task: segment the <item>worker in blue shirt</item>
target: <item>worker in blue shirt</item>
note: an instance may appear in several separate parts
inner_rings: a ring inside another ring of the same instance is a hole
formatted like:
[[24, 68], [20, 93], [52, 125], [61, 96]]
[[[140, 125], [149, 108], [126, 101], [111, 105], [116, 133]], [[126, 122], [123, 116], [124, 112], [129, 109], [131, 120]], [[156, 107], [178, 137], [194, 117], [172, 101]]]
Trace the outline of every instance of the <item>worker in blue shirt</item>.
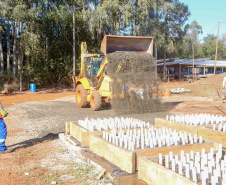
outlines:
[[6, 117], [8, 114], [3, 108], [0, 102], [0, 154], [12, 152], [12, 150], [11, 149], [7, 149], [6, 145], [5, 147], [5, 142], [7, 134], [7, 128], [4, 122], [3, 117]]

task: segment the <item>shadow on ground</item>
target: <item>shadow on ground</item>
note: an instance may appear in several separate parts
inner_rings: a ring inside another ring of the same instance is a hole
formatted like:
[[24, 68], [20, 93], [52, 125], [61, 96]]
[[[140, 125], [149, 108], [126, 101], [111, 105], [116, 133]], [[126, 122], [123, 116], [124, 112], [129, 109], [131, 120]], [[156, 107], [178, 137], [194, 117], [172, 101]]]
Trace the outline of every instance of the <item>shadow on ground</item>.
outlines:
[[177, 106], [182, 103], [184, 103], [184, 101], [180, 101], [176, 102], [164, 102], [162, 105], [162, 106], [163, 111], [167, 111], [166, 112], [171, 110]]
[[48, 140], [49, 141], [54, 140], [59, 138], [58, 135], [60, 133], [54, 134], [55, 133], [50, 133], [45, 136], [44, 137], [31, 139], [21, 142], [7, 146], [9, 148], [13, 148], [14, 151], [18, 149], [30, 147], [37, 144], [44, 142]]

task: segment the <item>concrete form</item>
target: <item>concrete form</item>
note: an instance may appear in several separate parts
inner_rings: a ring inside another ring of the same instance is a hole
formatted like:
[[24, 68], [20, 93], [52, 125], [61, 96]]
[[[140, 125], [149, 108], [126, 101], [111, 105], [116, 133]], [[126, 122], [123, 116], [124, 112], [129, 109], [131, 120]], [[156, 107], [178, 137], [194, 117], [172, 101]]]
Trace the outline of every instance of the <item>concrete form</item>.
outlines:
[[[66, 122], [65, 127], [65, 133], [69, 135], [70, 135], [76, 139], [81, 142], [82, 147], [89, 146], [89, 139], [90, 135], [96, 135], [103, 134], [103, 132], [109, 132], [113, 131], [109, 129], [109, 130], [92, 131], [90, 131], [86, 129], [79, 125], [78, 124], [77, 122]], [[120, 130], [115, 130], [117, 134]], [[128, 129], [120, 129], [125, 131]], [[141, 128], [135, 128], [138, 130]]]
[[105, 173], [104, 175], [108, 177], [112, 182], [118, 182], [119, 184], [120, 185], [134, 185], [134, 184], [139, 185], [143, 185], [147, 184], [138, 179], [138, 172], [131, 174], [126, 173], [128, 172], [122, 171], [117, 167], [117, 166], [89, 151], [90, 150], [85, 149], [78, 145], [78, 141], [74, 139], [70, 136], [67, 134], [60, 133], [59, 136], [59, 138], [67, 145], [65, 146], [70, 146], [70, 148], [69, 152], [76, 152], [79, 158], [80, 158], [88, 163], [93, 165], [97, 167], [99, 169], [101, 169], [105, 171]]
[[[194, 133], [192, 134], [197, 134], [198, 137], [202, 135], [203, 139], [210, 140], [218, 143], [222, 143], [223, 147], [226, 148], [226, 132], [224, 132], [216, 130], [210, 129], [213, 128], [213, 125], [206, 125], [196, 126], [179, 123], [162, 119], [158, 118], [156, 118], [155, 121], [155, 126], [160, 127], [165, 127], [183, 131], [183, 132]], [[217, 127], [221, 124], [213, 124]]]
[[226, 132], [215, 130], [212, 129], [212, 127], [198, 127], [198, 135], [202, 135], [203, 137], [203, 138], [214, 141], [215, 142], [221, 143], [224, 149], [225, 147], [226, 149]]
[[205, 114], [201, 113], [203, 114], [195, 114], [177, 115], [168, 115], [166, 116], [166, 120], [173, 121], [184, 124], [197, 126], [201, 125], [218, 124], [222, 123], [220, 124], [226, 123], [226, 116], [220, 116], [212, 114]]
[[[174, 185], [189, 184], [196, 184], [197, 179], [194, 177], [193, 181], [183, 177], [188, 176], [191, 171], [194, 175], [199, 169], [190, 169], [189, 173], [184, 175], [182, 176], [174, 172], [176, 167], [178, 171], [180, 164], [174, 164], [176, 160], [171, 160], [173, 155], [179, 155], [183, 150], [183, 153], [187, 153], [191, 151], [194, 153], [198, 152], [218, 150], [220, 148], [222, 151], [222, 146], [226, 149], [226, 131], [226, 126], [224, 117], [221, 122], [211, 120], [200, 124], [196, 122], [197, 127], [189, 123], [189, 124], [175, 122], [157, 118], [155, 120], [155, 126], [157, 127], [143, 126], [135, 129], [134, 124], [130, 129], [130, 126], [124, 128], [123, 129], [119, 123], [116, 127], [111, 128], [107, 125], [105, 128], [104, 121], [101, 126], [98, 125], [90, 127], [91, 129], [82, 126], [75, 122], [66, 122], [66, 134], [73, 136], [75, 138], [82, 143], [82, 146], [89, 146], [89, 150], [99, 156], [104, 158], [124, 171], [129, 173], [133, 173], [138, 169], [138, 178], [139, 178], [149, 184], [170, 184]], [[155, 160], [163, 161], [164, 158], [164, 166], [157, 164]], [[217, 181], [215, 177], [209, 180]], [[209, 123], [214, 123], [214, 130], [212, 129], [213, 125]], [[225, 181], [226, 179], [226, 168], [225, 169]], [[219, 155], [214, 157], [219, 159]], [[120, 129], [116, 129], [119, 125]], [[156, 128], [164, 127], [160, 129], [156, 129]], [[212, 172], [216, 173], [216, 169]], [[222, 145], [217, 144], [222, 142]], [[223, 131], [218, 131], [217, 129], [221, 130]], [[218, 143], [213, 143], [212, 141], [216, 142]], [[172, 168], [170, 170], [166, 168]], [[127, 125], [123, 123], [124, 126]], [[224, 163], [226, 164], [226, 159]], [[225, 127], [223, 128], [224, 123]]]
[[145, 157], [141, 157], [138, 164], [140, 166], [138, 172], [138, 178], [150, 185], [154, 184], [155, 185], [198, 185], [194, 182], [193, 182], [174, 172], [165, 168], [165, 167], [154, 162], [149, 158]]
[[105, 158], [106, 159], [117, 166], [121, 169], [128, 172], [129, 173], [134, 173], [135, 171], [135, 153], [132, 151], [126, 150], [120, 147], [108, 142], [102, 138], [102, 135], [90, 135], [89, 149], [94, 153], [101, 157]]
[[165, 127], [173, 129], [177, 129], [175, 130], [180, 131], [190, 133], [194, 135], [195, 134], [199, 135], [198, 134], [198, 127], [196, 126], [190, 125], [179, 123], [173, 121], [169, 121], [164, 119], [159, 118], [155, 118], [155, 126], [158, 127]]
[[104, 131], [89, 131], [84, 128], [80, 126], [79, 126], [77, 122], [67, 122], [66, 125], [66, 134], [70, 135], [76, 139], [81, 142], [82, 146], [89, 146], [89, 136], [93, 134], [95, 135], [100, 134], [104, 133], [102, 132]]
[[222, 146], [223, 145], [219, 144], [219, 148], [216, 153], [212, 147], [209, 151], [211, 152], [206, 153], [206, 150], [202, 148], [202, 152], [195, 152], [192, 150], [188, 153], [185, 154], [185, 151], [181, 151], [181, 155], [175, 155], [171, 152], [163, 157], [162, 153], [159, 154], [159, 157], [153, 158], [141, 157], [138, 163], [139, 167], [138, 174], [138, 178], [144, 181], [149, 184], [166, 184], [173, 185], [188, 184], [186, 185], [200, 184], [204, 185], [209, 184], [226, 184], [226, 157], [223, 155]]
[[207, 151], [211, 149], [212, 148], [214, 148], [214, 150], [218, 150], [219, 146], [219, 144], [208, 141], [206, 141], [206, 143], [197, 144], [189, 145], [185, 145], [166, 147], [151, 149], [140, 150], [136, 150], [134, 151], [136, 155], [135, 154], [136, 160], [135, 162], [136, 170], [140, 170], [139, 160], [143, 157], [158, 157], [160, 152], [162, 155], [166, 155], [170, 153], [171, 152], [173, 152], [174, 155], [179, 155], [182, 150], [186, 153], [191, 151], [191, 150], [195, 152], [201, 152], [203, 148], [204, 149]]
[[103, 140], [102, 135], [90, 135], [90, 139], [89, 148], [92, 152], [106, 159], [117, 166], [121, 169], [128, 172], [129, 173], [134, 173], [136, 169], [137, 170], [139, 171], [139, 166], [137, 162], [139, 161], [140, 157], [146, 156], [151, 157], [156, 157], [160, 153], [166, 154], [170, 152], [170, 151], [174, 151], [175, 154], [179, 154], [181, 150], [188, 151], [193, 150], [196, 152], [201, 151], [202, 147], [208, 150], [211, 148], [215, 148], [216, 150], [219, 146], [211, 142], [189, 145], [172, 146], [168, 147], [161, 147], [150, 149], [146, 149], [128, 150], [114, 144], [110, 143], [104, 139]]

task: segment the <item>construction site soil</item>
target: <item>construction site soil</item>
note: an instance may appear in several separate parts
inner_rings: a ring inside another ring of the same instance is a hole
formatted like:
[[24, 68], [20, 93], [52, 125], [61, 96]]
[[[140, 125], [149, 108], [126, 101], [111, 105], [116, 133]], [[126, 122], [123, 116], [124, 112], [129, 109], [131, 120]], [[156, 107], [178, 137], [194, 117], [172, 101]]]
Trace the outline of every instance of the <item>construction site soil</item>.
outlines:
[[223, 79], [226, 75], [225, 73], [220, 74], [214, 75], [213, 75], [207, 78], [204, 78], [191, 83], [190, 83], [187, 81], [182, 81], [180, 82], [176, 81], [170, 82], [166, 82], [161, 84], [161, 89], [169, 89], [173, 88], [182, 87], [191, 90], [191, 95], [198, 96], [208, 97], [215, 98], [219, 98], [219, 94], [222, 97], [226, 90], [222, 88]]
[[[0, 154], [0, 167], [1, 171], [0, 176], [0, 184], [8, 185], [9, 184], [51, 184], [52, 181], [56, 181], [59, 184], [105, 184], [110, 181], [108, 179], [96, 180], [98, 169], [90, 165], [79, 160], [69, 152], [67, 148], [59, 139], [57, 134], [64, 131], [65, 121], [76, 121], [87, 117], [92, 118], [101, 118], [118, 116], [114, 109], [104, 108], [100, 111], [93, 112], [90, 108], [81, 109], [76, 107], [75, 98], [75, 92], [68, 90], [54, 91], [56, 90], [46, 91], [47, 90], [32, 94], [28, 92], [20, 93], [14, 93], [7, 95], [0, 95], [0, 101], [10, 114], [4, 119], [8, 129], [8, 134], [6, 144], [9, 148], [15, 148], [14, 153]], [[226, 101], [224, 104], [222, 99], [216, 98], [218, 96], [213, 96], [213, 98], [201, 96], [193, 96], [189, 93], [184, 95], [173, 95], [169, 97], [160, 97], [163, 103], [163, 108], [164, 112], [149, 113], [141, 114], [123, 114], [120, 116], [126, 116], [148, 121], [154, 125], [154, 117], [165, 118], [166, 114], [209, 113], [213, 114], [226, 115]], [[175, 82], [161, 84], [160, 88], [175, 88], [183, 84], [195, 88], [197, 81], [192, 84], [179, 82], [179, 84]], [[222, 83], [224, 75], [220, 75], [214, 78], [219, 78], [219, 84]], [[209, 78], [209, 83], [216, 80]], [[214, 84], [212, 92], [216, 89]]]

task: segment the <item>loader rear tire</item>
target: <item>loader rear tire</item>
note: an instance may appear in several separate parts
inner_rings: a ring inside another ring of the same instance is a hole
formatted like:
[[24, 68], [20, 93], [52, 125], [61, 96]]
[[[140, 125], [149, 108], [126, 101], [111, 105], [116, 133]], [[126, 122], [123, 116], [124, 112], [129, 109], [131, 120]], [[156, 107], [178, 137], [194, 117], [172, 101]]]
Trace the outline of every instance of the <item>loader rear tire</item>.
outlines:
[[87, 100], [87, 94], [88, 96], [87, 90], [82, 86], [84, 85], [80, 84], [76, 87], [76, 103], [77, 107], [82, 108], [88, 107], [89, 103]]
[[102, 102], [100, 93], [98, 92], [92, 92], [90, 99], [90, 102], [91, 108], [93, 111], [97, 111], [100, 110], [101, 106], [102, 106]]

